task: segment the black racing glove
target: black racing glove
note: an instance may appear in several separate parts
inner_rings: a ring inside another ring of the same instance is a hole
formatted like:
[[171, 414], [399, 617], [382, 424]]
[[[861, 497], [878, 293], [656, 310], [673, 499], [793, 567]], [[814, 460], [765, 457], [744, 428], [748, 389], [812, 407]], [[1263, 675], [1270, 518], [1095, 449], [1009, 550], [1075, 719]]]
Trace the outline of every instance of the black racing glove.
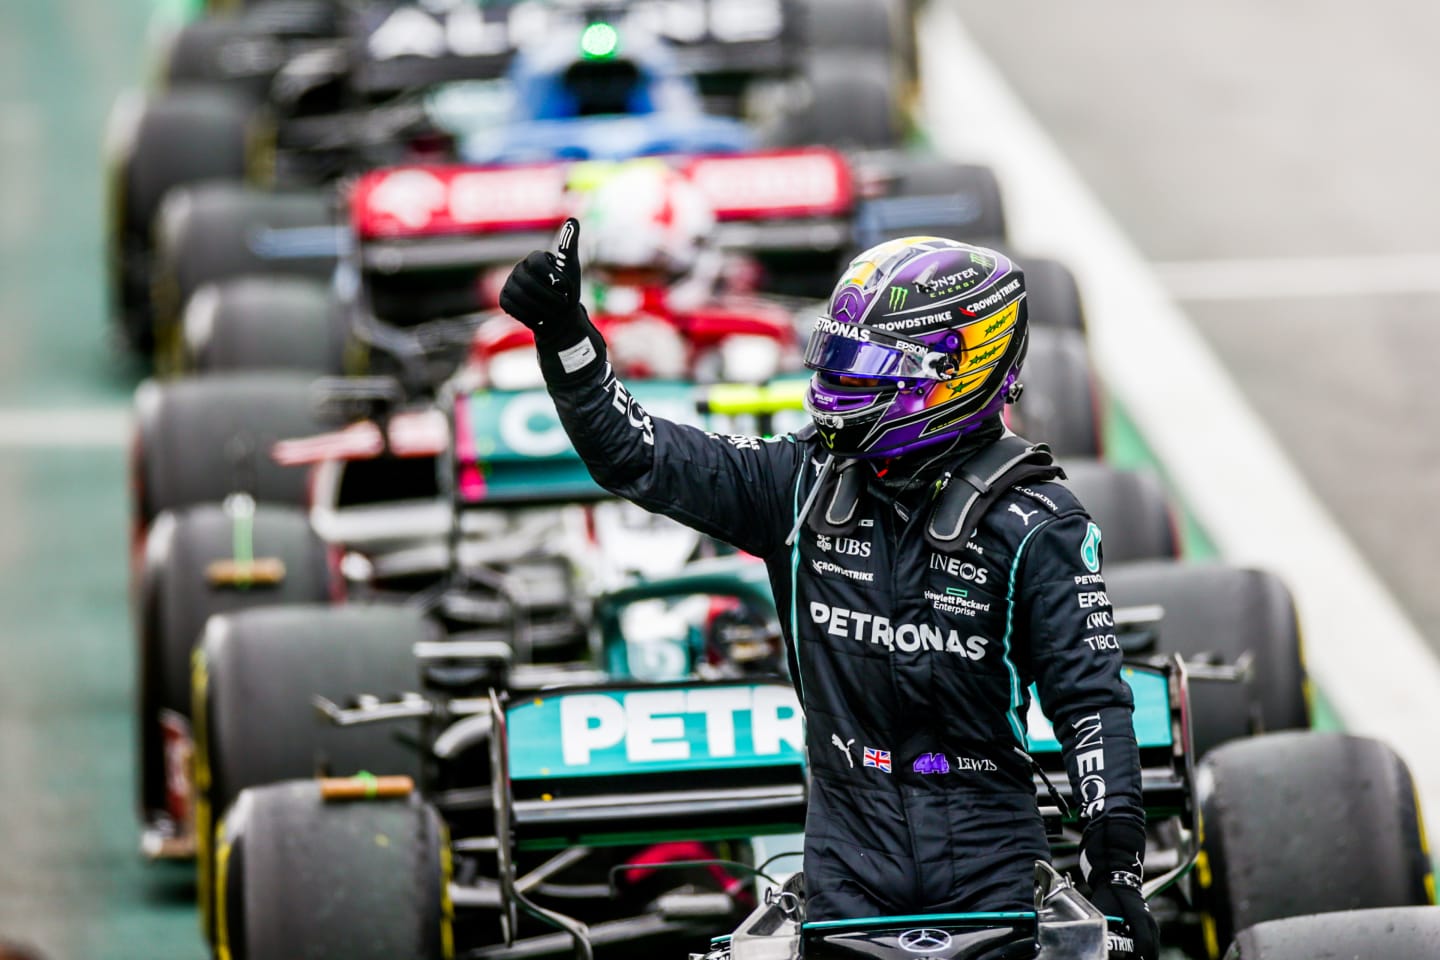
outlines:
[[1141, 891], [1145, 834], [1143, 827], [1129, 819], [1103, 818], [1087, 826], [1082, 844], [1081, 869], [1091, 888], [1091, 901], [1104, 915], [1121, 918], [1128, 930], [1111, 932], [1130, 936], [1134, 942], [1133, 956], [1141, 960], [1159, 960], [1159, 926], [1150, 913]]
[[534, 250], [515, 266], [501, 291], [499, 303], [504, 311], [530, 329], [535, 335], [541, 368], [548, 383], [579, 379], [605, 360], [605, 346], [580, 300], [581, 272], [577, 249], [579, 222], [570, 217], [557, 232], [554, 252]]

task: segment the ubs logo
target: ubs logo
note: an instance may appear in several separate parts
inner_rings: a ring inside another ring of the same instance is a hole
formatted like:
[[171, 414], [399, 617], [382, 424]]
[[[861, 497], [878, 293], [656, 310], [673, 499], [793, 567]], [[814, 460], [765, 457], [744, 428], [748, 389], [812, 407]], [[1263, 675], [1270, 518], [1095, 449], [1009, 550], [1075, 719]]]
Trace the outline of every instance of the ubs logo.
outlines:
[[819, 533], [816, 537], [816, 546], [821, 550], [841, 556], [850, 556], [866, 558], [871, 556], [871, 543], [853, 538], [845, 537], [833, 537]]

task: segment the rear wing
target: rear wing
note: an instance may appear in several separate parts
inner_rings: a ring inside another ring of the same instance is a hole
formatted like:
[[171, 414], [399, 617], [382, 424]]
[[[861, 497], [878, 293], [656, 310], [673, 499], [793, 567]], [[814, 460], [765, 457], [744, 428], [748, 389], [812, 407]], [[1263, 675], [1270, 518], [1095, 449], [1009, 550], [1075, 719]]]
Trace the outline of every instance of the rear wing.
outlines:
[[[609, 499], [611, 495], [596, 484], [568, 439], [549, 394], [543, 390], [519, 391], [477, 391], [456, 397], [451, 415], [455, 440], [455, 498], [459, 506], [482, 508], [510, 503], [575, 502]], [[720, 385], [709, 387], [674, 381], [637, 381], [617, 387], [651, 415], [713, 431], [750, 434], [787, 432], [808, 422], [793, 400], [808, 378], [787, 378], [762, 389]], [[759, 405], [747, 409], [745, 401], [759, 399]]]
[[361, 16], [351, 44], [352, 86], [370, 96], [384, 95], [455, 80], [499, 77], [506, 72], [517, 51], [564, 30], [577, 32], [589, 23], [605, 22], [621, 40], [632, 31], [664, 39], [680, 72], [696, 76], [705, 87], [707, 78], [780, 73], [789, 70], [797, 59], [798, 37], [790, 0], [749, 0], [741, 4], [719, 0], [590, 0], [578, 3], [538, 3], [533, 0], [489, 0], [483, 3], [454, 4], [450, 10], [432, 12], [422, 5], [375, 4]]
[[[559, 162], [508, 166], [403, 166], [368, 172], [354, 184], [349, 200], [351, 230], [357, 241], [361, 268], [388, 271], [511, 262], [548, 242], [553, 231], [574, 210], [570, 184], [597, 174], [595, 163]], [[712, 203], [718, 222], [712, 240], [720, 247], [755, 251], [834, 250], [850, 245], [854, 234], [852, 221], [859, 196], [852, 168], [843, 154], [829, 148], [817, 147], [743, 154], [672, 158], [667, 161], [691, 179]]]
[[800, 831], [805, 820], [804, 720], [793, 687], [782, 681], [741, 682], [565, 688], [522, 696], [503, 704], [493, 735], [506, 777], [497, 779], [497, 803], [506, 806], [515, 849], [557, 849], [571, 846], [649, 843], [670, 839], [739, 838]]

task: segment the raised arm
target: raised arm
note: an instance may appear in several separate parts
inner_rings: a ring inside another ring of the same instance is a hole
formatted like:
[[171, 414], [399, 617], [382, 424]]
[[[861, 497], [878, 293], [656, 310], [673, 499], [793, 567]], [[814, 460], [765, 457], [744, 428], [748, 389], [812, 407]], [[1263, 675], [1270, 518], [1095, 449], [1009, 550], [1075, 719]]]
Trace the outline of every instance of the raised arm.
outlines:
[[500, 296], [501, 308], [534, 331], [542, 371], [567, 434], [597, 482], [616, 494], [758, 556], [769, 555], [782, 544], [794, 515], [792, 499], [805, 453], [792, 436], [773, 439], [717, 435], [649, 415], [614, 376], [606, 360], [605, 344], [580, 303], [580, 266], [576, 249], [580, 228], [572, 218], [559, 230], [555, 252], [534, 251], [515, 267]]

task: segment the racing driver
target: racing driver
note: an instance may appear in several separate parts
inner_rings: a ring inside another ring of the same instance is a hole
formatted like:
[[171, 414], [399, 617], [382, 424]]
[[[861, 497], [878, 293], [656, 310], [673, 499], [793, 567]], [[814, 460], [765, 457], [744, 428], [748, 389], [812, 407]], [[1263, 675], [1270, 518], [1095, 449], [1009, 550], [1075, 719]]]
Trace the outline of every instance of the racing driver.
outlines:
[[1033, 908], [1033, 861], [1049, 857], [1025, 739], [1031, 682], [1061, 744], [1083, 828], [1080, 864], [1098, 908], [1128, 925], [1138, 957], [1156, 958], [1158, 933], [1141, 893], [1145, 832], [1132, 710], [1101, 572], [1101, 532], [1066, 488], [1052, 481], [1060, 472], [1047, 453], [1004, 430], [1001, 409], [1017, 396], [1028, 331], [1023, 272], [996, 251], [926, 236], [891, 241], [860, 254], [840, 278], [807, 346], [809, 427], [776, 438], [719, 435], [649, 416], [610, 371], [604, 343], [580, 303], [579, 225], [573, 218], [560, 229], [555, 252], [534, 251], [515, 267], [501, 294], [501, 307], [534, 331], [546, 383], [572, 442], [602, 487], [764, 559], [789, 641], [791, 668], [806, 714], [811, 785], [803, 854], [808, 920]]

